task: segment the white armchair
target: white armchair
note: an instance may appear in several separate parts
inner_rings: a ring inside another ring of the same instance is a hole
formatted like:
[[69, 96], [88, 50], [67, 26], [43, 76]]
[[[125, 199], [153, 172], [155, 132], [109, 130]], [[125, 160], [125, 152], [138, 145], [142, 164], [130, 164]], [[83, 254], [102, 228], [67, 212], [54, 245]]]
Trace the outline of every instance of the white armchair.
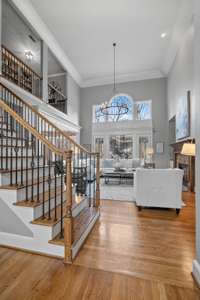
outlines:
[[178, 214], [182, 206], [182, 190], [183, 170], [177, 169], [137, 169], [135, 176], [135, 198], [139, 211], [143, 207], [151, 207], [172, 208], [176, 209]]

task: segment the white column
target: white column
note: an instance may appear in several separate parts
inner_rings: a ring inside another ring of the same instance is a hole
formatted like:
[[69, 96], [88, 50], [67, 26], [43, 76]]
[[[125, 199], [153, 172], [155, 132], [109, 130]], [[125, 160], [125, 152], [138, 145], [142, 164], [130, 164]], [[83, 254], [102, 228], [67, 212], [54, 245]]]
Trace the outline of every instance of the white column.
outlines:
[[196, 124], [195, 128], [196, 148], [197, 146], [196, 153], [196, 209], [196, 258], [193, 263], [193, 273], [195, 278], [200, 286], [200, 120], [199, 116], [200, 108], [200, 55], [199, 57], [200, 49], [200, 0], [194, 0], [194, 86], [195, 106], [195, 110], [196, 114], [195, 119]]
[[[68, 98], [67, 94], [68, 96], [68, 73], [66, 72], [65, 76], [64, 74], [65, 78], [65, 82], [64, 91], [63, 90], [64, 95]], [[68, 113], [68, 104], [66, 100], [65, 105], [65, 113]], [[80, 142], [80, 139], [79, 140]]]
[[42, 41], [41, 54], [41, 59], [42, 83], [42, 97], [43, 101], [47, 103], [48, 101], [48, 46], [44, 43], [46, 42]]

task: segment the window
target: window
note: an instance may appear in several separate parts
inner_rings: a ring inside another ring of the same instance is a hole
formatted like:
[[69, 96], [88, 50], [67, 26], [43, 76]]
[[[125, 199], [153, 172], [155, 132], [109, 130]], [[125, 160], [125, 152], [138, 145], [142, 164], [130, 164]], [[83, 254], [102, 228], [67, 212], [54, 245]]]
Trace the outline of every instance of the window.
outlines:
[[100, 137], [95, 137], [95, 152], [99, 152], [100, 153], [100, 157], [102, 158], [104, 153], [104, 148], [103, 150], [104, 146], [104, 139]]
[[137, 120], [150, 120], [152, 118], [151, 113], [151, 102], [150, 100], [148, 101], [141, 101], [135, 102], [136, 119]]
[[116, 158], [125, 159], [130, 159], [132, 158], [133, 148], [133, 140], [131, 136], [128, 136], [120, 135], [118, 136], [111, 136], [109, 141], [110, 151], [110, 158], [111, 158], [118, 159]]
[[[94, 106], [93, 121], [94, 123], [107, 122], [115, 122], [128, 120], [132, 120], [133, 118], [133, 101], [131, 97], [127, 95], [121, 94], [113, 97], [108, 104], [109, 108], [106, 109], [104, 108], [102, 113], [102, 109], [104, 106], [104, 104]], [[122, 105], [126, 105], [127, 109], [127, 113], [122, 114]]]

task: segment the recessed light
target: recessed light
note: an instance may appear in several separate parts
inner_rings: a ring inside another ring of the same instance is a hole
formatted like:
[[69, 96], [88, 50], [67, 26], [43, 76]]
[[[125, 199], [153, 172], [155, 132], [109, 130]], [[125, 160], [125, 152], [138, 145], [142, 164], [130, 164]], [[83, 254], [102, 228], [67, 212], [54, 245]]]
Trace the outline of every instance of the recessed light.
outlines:
[[165, 38], [167, 35], [167, 33], [165, 32], [161, 34], [161, 38]]

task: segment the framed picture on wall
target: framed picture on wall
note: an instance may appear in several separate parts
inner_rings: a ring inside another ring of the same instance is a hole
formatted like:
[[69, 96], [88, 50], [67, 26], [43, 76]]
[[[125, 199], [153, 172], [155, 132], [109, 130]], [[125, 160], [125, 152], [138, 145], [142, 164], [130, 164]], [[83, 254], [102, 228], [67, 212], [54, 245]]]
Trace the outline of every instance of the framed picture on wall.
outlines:
[[176, 112], [176, 140], [179, 140], [184, 138], [189, 137], [190, 133], [190, 91], [188, 91], [186, 95], [182, 97], [178, 100]]
[[156, 152], [157, 154], [161, 154], [164, 153], [164, 143], [162, 142], [157, 142], [156, 145]]

